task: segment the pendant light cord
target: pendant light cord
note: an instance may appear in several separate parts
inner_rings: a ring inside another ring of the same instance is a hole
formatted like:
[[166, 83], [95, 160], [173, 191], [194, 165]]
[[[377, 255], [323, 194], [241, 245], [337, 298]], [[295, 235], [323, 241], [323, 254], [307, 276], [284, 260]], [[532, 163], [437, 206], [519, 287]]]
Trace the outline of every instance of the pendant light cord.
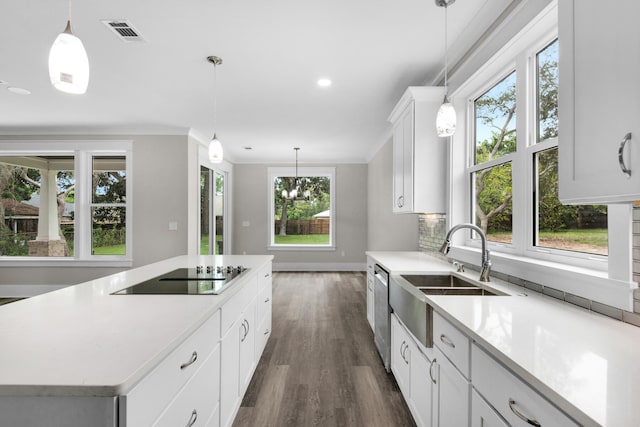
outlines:
[[215, 62], [214, 63], [214, 97], [213, 114], [214, 136], [215, 137], [216, 136], [217, 126], [216, 117], [217, 119], [217, 66]]
[[447, 23], [448, 23], [447, 14], [448, 5], [446, 2], [444, 7], [445, 13], [445, 34], [444, 38], [445, 48], [445, 78], [444, 82], [445, 88], [445, 92], [448, 92], [448, 43], [447, 36], [448, 32]]

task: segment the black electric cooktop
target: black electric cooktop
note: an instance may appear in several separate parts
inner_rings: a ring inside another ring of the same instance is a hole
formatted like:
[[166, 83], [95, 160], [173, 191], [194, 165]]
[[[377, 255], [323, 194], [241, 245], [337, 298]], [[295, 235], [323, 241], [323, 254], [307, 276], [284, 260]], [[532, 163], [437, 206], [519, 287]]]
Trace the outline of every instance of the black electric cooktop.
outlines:
[[215, 295], [219, 294], [229, 287], [233, 282], [237, 278], [244, 274], [248, 269], [242, 266], [200, 266], [192, 268], [181, 268], [121, 290], [113, 293], [113, 295], [148, 294], [178, 294], [201, 295]]

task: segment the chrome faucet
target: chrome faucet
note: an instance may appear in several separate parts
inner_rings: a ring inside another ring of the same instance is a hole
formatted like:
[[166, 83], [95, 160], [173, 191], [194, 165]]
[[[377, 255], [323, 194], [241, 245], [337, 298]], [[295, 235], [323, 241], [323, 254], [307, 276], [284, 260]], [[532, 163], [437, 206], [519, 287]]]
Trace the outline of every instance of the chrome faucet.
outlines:
[[491, 263], [489, 255], [489, 251], [486, 247], [487, 245], [486, 236], [482, 229], [473, 224], [467, 223], [462, 223], [451, 228], [446, 235], [445, 240], [440, 249], [440, 252], [445, 255], [449, 252], [451, 243], [450, 238], [453, 233], [462, 228], [469, 228], [476, 232], [480, 235], [482, 246], [482, 263], [479, 280], [485, 282], [490, 282], [489, 276], [491, 267]]

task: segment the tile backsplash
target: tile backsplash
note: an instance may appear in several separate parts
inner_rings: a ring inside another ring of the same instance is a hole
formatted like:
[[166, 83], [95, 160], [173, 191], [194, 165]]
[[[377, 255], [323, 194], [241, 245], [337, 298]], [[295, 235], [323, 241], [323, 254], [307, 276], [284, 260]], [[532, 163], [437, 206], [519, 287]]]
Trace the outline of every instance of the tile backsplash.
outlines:
[[420, 251], [424, 252], [443, 258], [445, 257], [438, 251], [444, 241], [446, 233], [446, 214], [422, 214], [418, 216], [419, 235], [419, 239], [418, 243]]

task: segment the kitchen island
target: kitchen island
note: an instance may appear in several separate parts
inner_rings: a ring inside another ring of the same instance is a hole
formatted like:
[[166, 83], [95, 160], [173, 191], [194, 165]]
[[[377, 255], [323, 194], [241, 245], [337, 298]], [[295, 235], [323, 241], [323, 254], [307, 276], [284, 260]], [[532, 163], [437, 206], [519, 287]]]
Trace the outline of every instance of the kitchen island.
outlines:
[[[538, 410], [539, 421], [553, 413], [552, 421], [541, 425], [637, 426], [640, 415], [636, 399], [640, 392], [640, 328], [610, 318], [501, 280], [493, 279], [486, 285], [511, 296], [449, 296], [423, 295], [424, 301], [434, 308], [434, 348], [420, 347], [428, 359], [454, 366], [455, 375], [462, 374], [470, 425], [480, 425], [478, 415], [487, 413], [479, 404], [495, 412], [498, 420], [505, 419], [512, 425], [528, 425], [520, 419], [513, 421], [514, 411], [531, 416]], [[367, 252], [368, 256], [387, 269], [395, 283], [405, 283], [398, 277], [404, 274], [454, 274], [477, 282], [479, 272], [454, 273], [453, 266], [429, 255], [415, 252]], [[447, 341], [452, 336], [457, 336], [456, 351], [464, 349], [461, 359], [464, 363], [456, 366], [454, 356], [446, 353], [452, 349]], [[526, 399], [511, 398], [520, 389], [526, 390]], [[528, 399], [538, 399], [541, 406], [531, 405], [526, 407]], [[449, 329], [437, 331], [438, 321]], [[443, 376], [433, 393], [448, 379]], [[483, 414], [482, 421], [486, 424], [488, 419]], [[458, 412], [464, 412], [464, 408], [458, 407]], [[444, 398], [440, 393], [440, 406]], [[440, 340], [444, 333], [446, 340]]]
[[[87, 425], [137, 425], [127, 421], [132, 402], [148, 404], [138, 391], [145, 388], [145, 380], [175, 357], [182, 361], [175, 370], [188, 373], [176, 380], [176, 390], [161, 394], [166, 401], [159, 406], [157, 395], [151, 395], [151, 407], [140, 419], [155, 421], [161, 413], [179, 397], [180, 390], [192, 381], [193, 372], [206, 367], [221, 382], [238, 380], [229, 402], [221, 395], [220, 412], [225, 414], [223, 425], [232, 421], [245, 387], [244, 381], [251, 376], [266, 342], [270, 326], [271, 256], [225, 256], [181, 256], [69, 287], [0, 307], [0, 414], [0, 426], [35, 425], [44, 420], [40, 425], [58, 426]], [[243, 265], [249, 269], [219, 295], [112, 295], [112, 293], [179, 268], [199, 266]], [[240, 359], [238, 353], [246, 341], [252, 348], [244, 352], [244, 372], [227, 377], [230, 368], [220, 369], [226, 359]], [[259, 328], [264, 325], [268, 314], [267, 334]], [[191, 344], [205, 352], [197, 355]], [[190, 411], [184, 421], [185, 426], [189, 420]], [[211, 408], [217, 405], [212, 397]], [[174, 354], [181, 349], [184, 354]], [[220, 392], [220, 384], [214, 386]]]

